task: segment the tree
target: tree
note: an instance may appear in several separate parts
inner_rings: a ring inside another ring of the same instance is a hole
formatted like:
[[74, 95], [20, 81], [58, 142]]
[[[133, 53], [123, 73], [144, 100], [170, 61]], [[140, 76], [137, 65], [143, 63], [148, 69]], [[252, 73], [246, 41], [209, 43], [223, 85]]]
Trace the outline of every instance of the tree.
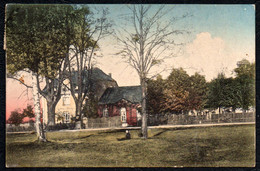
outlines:
[[[71, 44], [71, 40], [75, 37], [75, 33], [71, 29], [70, 24], [72, 24], [75, 19], [74, 10], [72, 6], [66, 5], [60, 5], [58, 6], [53, 6], [48, 10], [51, 15], [52, 19], [51, 20], [47, 17], [43, 18], [46, 19], [42, 21], [52, 29], [46, 31], [47, 34], [44, 36], [49, 36], [46, 40], [43, 45], [45, 51], [43, 61], [40, 63], [42, 68], [43, 68], [41, 74], [44, 78], [45, 82], [45, 88], [41, 90], [38, 77], [37, 78], [37, 83], [38, 89], [41, 95], [46, 99], [47, 103], [47, 110], [48, 116], [47, 129], [49, 125], [55, 125], [55, 108], [61, 97], [61, 91], [63, 83], [65, 79], [65, 75], [67, 67], [67, 63], [66, 58], [69, 54], [69, 49]], [[58, 34], [59, 36], [55, 35]]]
[[148, 136], [147, 129], [147, 109], [146, 105], [147, 99], [147, 80], [149, 72], [153, 66], [159, 65], [164, 59], [168, 57], [172, 57], [176, 55], [176, 51], [174, 51], [174, 47], [176, 47], [176, 43], [174, 41], [174, 35], [178, 34], [182, 34], [185, 32], [182, 30], [174, 30], [173, 24], [176, 20], [172, 19], [168, 19], [163, 20], [167, 13], [164, 7], [165, 6], [161, 6], [155, 11], [152, 5], [133, 5], [129, 7], [131, 13], [130, 19], [127, 17], [127, 21], [130, 26], [122, 28], [123, 32], [124, 32], [122, 38], [118, 33], [117, 38], [121, 45], [121, 51], [117, 54], [120, 54], [125, 61], [132, 67], [136, 70], [139, 76], [142, 89], [142, 100], [141, 104], [142, 110], [141, 109], [142, 119], [142, 136], [145, 140]]
[[12, 111], [10, 116], [8, 120], [7, 119], [7, 123], [16, 125], [17, 126], [22, 123], [24, 118], [26, 117], [33, 118], [35, 117], [35, 115], [33, 111], [33, 109], [31, 105], [28, 105], [27, 108], [23, 109], [23, 111], [21, 112], [19, 112], [19, 109], [17, 109], [14, 111]]
[[[191, 76], [189, 76], [183, 68], [176, 69], [173, 67], [172, 71], [166, 80], [163, 80], [163, 85], [159, 88], [154, 83], [155, 90], [150, 90], [157, 92], [157, 94], [161, 100], [155, 98], [159, 103], [160, 101], [159, 111], [165, 113], [184, 114], [191, 110], [202, 110], [206, 104], [207, 98], [207, 85], [205, 77], [197, 73]], [[156, 106], [156, 102], [150, 107]]]
[[17, 110], [13, 111], [12, 111], [10, 116], [8, 120], [7, 119], [7, 123], [12, 124], [14, 124], [16, 126], [20, 125], [23, 121], [24, 116]]
[[207, 107], [217, 109], [215, 108], [219, 108], [219, 114], [220, 112], [220, 108], [222, 107], [226, 108], [227, 107], [232, 107], [234, 111], [237, 105], [237, 100], [238, 98], [236, 93], [237, 91], [237, 86], [235, 80], [232, 78], [226, 78], [224, 74], [223, 73], [219, 73], [217, 77], [209, 83], [209, 87], [208, 102]]
[[219, 74], [217, 78], [211, 81], [209, 85], [208, 107], [217, 108], [226, 107], [232, 107], [233, 112], [237, 108], [241, 108], [245, 111], [249, 109], [250, 106], [254, 106], [255, 96], [255, 63], [251, 63], [247, 60], [243, 59], [237, 63], [238, 67], [234, 69], [236, 76], [235, 78], [226, 78], [223, 74]]
[[33, 111], [33, 107], [30, 105], [28, 105], [27, 108], [23, 109], [22, 116], [23, 114], [23, 118], [24, 117], [34, 118], [35, 116], [35, 115]]
[[98, 107], [98, 99], [97, 99], [90, 95], [83, 106], [82, 113], [83, 111], [84, 116], [86, 116], [88, 118], [97, 118], [99, 116], [97, 112], [99, 111], [97, 111]]
[[190, 88], [191, 84], [189, 75], [181, 68], [177, 69], [173, 69], [169, 76], [168, 77], [166, 83], [166, 88], [164, 91], [164, 100], [165, 102], [163, 108], [165, 112], [173, 112], [177, 114], [187, 113], [190, 109], [189, 104], [189, 100]]
[[91, 80], [91, 76], [92, 70], [96, 56], [96, 51], [99, 49], [98, 42], [106, 36], [110, 34], [110, 30], [111, 25], [108, 21], [106, 17], [108, 12], [105, 8], [97, 12], [102, 14], [96, 14], [90, 11], [87, 6], [80, 6], [75, 9], [75, 19], [74, 24], [71, 29], [75, 34], [74, 38], [71, 42], [70, 52], [70, 56], [67, 57], [69, 74], [69, 87], [70, 91], [75, 103], [76, 109], [76, 124], [78, 128], [82, 128], [83, 124], [82, 120], [83, 114], [83, 104], [89, 94], [92, 85]]
[[248, 60], [244, 59], [237, 63], [237, 68], [234, 69], [234, 70], [236, 74], [236, 79], [235, 77], [237, 91], [238, 95], [237, 106], [242, 108], [244, 111], [244, 112], [249, 109], [250, 106], [255, 106], [255, 63], [250, 63]]
[[219, 108], [219, 113], [220, 111], [220, 107], [224, 105], [225, 104], [225, 100], [224, 99], [222, 86], [224, 86], [223, 84], [224, 76], [225, 78], [224, 74], [218, 74], [217, 78], [211, 81], [209, 85], [209, 89], [208, 102], [208, 106], [211, 108]]
[[190, 81], [189, 94], [188, 103], [190, 111], [191, 110], [202, 110], [206, 104], [207, 100], [207, 83], [205, 78], [206, 77], [199, 74], [200, 73], [195, 73], [194, 75], [190, 76]]
[[155, 80], [151, 79], [150, 78], [147, 82], [147, 110], [150, 114], [154, 115], [159, 114], [163, 112], [162, 107], [162, 106], [164, 103], [164, 96], [163, 92], [165, 88], [165, 81], [162, 77], [161, 75], [158, 75]]
[[[48, 113], [51, 122], [54, 115], [53, 110], [49, 108], [55, 106], [59, 98], [59, 88], [54, 94], [54, 79], [60, 72], [62, 62], [61, 62], [68, 50], [67, 41], [63, 41], [66, 35], [64, 31], [66, 27], [64, 16], [64, 12], [71, 6], [49, 5], [9, 5], [7, 9], [6, 34], [7, 68], [9, 75], [14, 75], [19, 71], [27, 70], [32, 72], [32, 84], [34, 103], [34, 109], [36, 116], [36, 127], [37, 135], [40, 141], [46, 141], [45, 136], [41, 122], [39, 94], [40, 93], [46, 98], [48, 105]], [[45, 78], [46, 88], [47, 86], [46, 92], [44, 92], [40, 89], [39, 80], [40, 75]], [[63, 82], [60, 79], [59, 82]]]

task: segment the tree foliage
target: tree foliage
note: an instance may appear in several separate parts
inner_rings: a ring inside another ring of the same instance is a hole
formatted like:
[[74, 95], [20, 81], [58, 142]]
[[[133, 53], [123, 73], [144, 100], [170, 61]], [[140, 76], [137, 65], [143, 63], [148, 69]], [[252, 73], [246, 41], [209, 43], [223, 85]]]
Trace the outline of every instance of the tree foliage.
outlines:
[[206, 104], [207, 98], [207, 84], [204, 76], [200, 75], [201, 74], [196, 73], [190, 77], [186, 72], [186, 71], [181, 68], [177, 69], [174, 68], [166, 80], [159, 76], [156, 80], [148, 80], [148, 106], [149, 112], [153, 114], [164, 113], [173, 113], [178, 114], [185, 113], [191, 110], [202, 110]]
[[[6, 32], [6, 37], [7, 43], [6, 47], [7, 51], [7, 70], [9, 74], [15, 75], [18, 71], [27, 70], [32, 71], [36, 78], [38, 92], [46, 99], [48, 108], [48, 123], [54, 124], [55, 120], [55, 107], [60, 98], [61, 85], [63, 80], [63, 74], [62, 65], [65, 57], [68, 52], [68, 48], [70, 44], [67, 40], [71, 36], [71, 32], [67, 31], [67, 27], [66, 22], [68, 18], [71, 18], [71, 12], [74, 8], [69, 5], [22, 5], [8, 5], [7, 11]], [[46, 87], [43, 91], [40, 87], [39, 75], [44, 78]], [[65, 65], [63, 69], [66, 69]]]
[[185, 112], [188, 110], [188, 106], [189, 90], [190, 84], [189, 75], [181, 68], [179, 69], [173, 69], [167, 79], [167, 87], [164, 91], [165, 96], [164, 100], [165, 100], [164, 108], [165, 112], [171, 112], [180, 113]]
[[206, 101], [206, 97], [207, 89], [205, 77], [197, 73], [193, 74], [195, 75], [190, 76], [181, 68], [177, 69], [173, 69], [167, 79], [167, 87], [165, 90], [165, 107], [164, 105], [165, 112], [184, 113], [186, 113], [191, 110], [199, 110], [203, 109], [204, 106]]
[[207, 92], [208, 94], [207, 83], [205, 78], [206, 77], [201, 75], [198, 73], [193, 74], [195, 75], [190, 76], [190, 82], [189, 93], [189, 97], [188, 102], [190, 111], [191, 110], [201, 110], [205, 107], [207, 100]]
[[22, 115], [25, 117], [34, 118], [35, 116], [35, 112], [34, 114], [33, 107], [30, 105], [28, 105], [27, 108], [23, 109]]
[[80, 129], [82, 126], [83, 103], [89, 95], [92, 84], [91, 79], [92, 70], [94, 63], [95, 58], [97, 57], [96, 52], [99, 48], [98, 42], [106, 36], [111, 35], [111, 24], [106, 18], [108, 13], [107, 9], [100, 9], [96, 14], [92, 11], [86, 6], [77, 6], [74, 13], [76, 18], [70, 28], [75, 35], [71, 40], [70, 55], [65, 59], [68, 61], [69, 79], [69, 86], [70, 91], [75, 103], [76, 109], [76, 116], [77, 126], [80, 121]]
[[235, 82], [236, 80], [236, 86], [238, 97], [237, 102], [237, 106], [245, 110], [248, 110], [250, 106], [255, 106], [255, 63], [250, 63], [248, 60], [244, 59], [237, 63], [237, 68], [234, 69], [235, 73], [236, 73], [236, 77]]
[[161, 77], [163, 76], [159, 75], [155, 78], [157, 79], [149, 79], [147, 82], [147, 107], [148, 113], [153, 115], [162, 113], [162, 106], [164, 103], [164, 94], [163, 92], [165, 88], [165, 80]]
[[7, 12], [6, 28], [7, 52], [7, 66], [8, 72], [13, 74], [24, 69], [28, 69], [35, 73], [41, 74], [47, 77], [55, 78], [57, 75], [57, 71], [60, 67], [60, 59], [65, 57], [64, 55], [67, 51], [66, 41], [64, 41], [65, 37], [64, 31], [66, 30], [64, 11], [72, 7], [65, 5], [8, 5]]
[[214, 108], [214, 109], [222, 107], [226, 108], [227, 107], [233, 107], [233, 109], [236, 105], [236, 101], [234, 101], [238, 98], [235, 96], [236, 91], [237, 91], [235, 83], [233, 78], [226, 78], [224, 74], [222, 73], [220, 73], [216, 78], [209, 83], [208, 105], [210, 108]]
[[212, 80], [209, 84], [208, 105], [208, 107], [213, 108], [219, 108], [224, 107], [222, 108], [232, 107], [233, 111], [238, 108], [242, 108], [244, 110], [248, 110], [250, 106], [254, 106], [255, 98], [255, 63], [250, 63], [248, 60], [244, 59], [242, 60], [237, 62], [237, 68], [233, 69], [236, 74], [236, 78], [226, 78], [224, 74], [219, 74], [217, 78]]
[[8, 120], [7, 119], [7, 123], [16, 125], [16, 126], [20, 125], [23, 121], [24, 116], [17, 110], [13, 111], [12, 111], [10, 116]]
[[23, 121], [23, 120], [25, 117], [34, 118], [35, 116], [34, 112], [33, 111], [33, 107], [30, 105], [29, 105], [24, 109], [23, 110], [21, 113], [19, 109], [17, 109], [11, 112], [11, 114], [8, 120], [7, 119], [7, 123], [16, 125], [16, 126], [20, 125]]

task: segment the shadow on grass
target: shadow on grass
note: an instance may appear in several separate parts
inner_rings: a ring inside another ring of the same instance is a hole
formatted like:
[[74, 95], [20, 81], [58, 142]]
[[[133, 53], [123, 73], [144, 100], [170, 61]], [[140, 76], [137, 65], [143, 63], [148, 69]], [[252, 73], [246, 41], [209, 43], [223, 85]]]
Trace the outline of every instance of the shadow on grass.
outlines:
[[129, 140], [131, 139], [123, 138], [117, 138], [118, 141], [122, 141]]
[[98, 134], [108, 134], [121, 132], [125, 132], [125, 130], [111, 130], [103, 132], [98, 132]]
[[91, 134], [89, 135], [77, 138], [74, 138], [74, 140], [78, 140], [88, 138], [92, 136], [94, 136], [94, 134]]
[[152, 137], [156, 137], [170, 130], [166, 129], [163, 129], [163, 130], [159, 132], [152, 136]]

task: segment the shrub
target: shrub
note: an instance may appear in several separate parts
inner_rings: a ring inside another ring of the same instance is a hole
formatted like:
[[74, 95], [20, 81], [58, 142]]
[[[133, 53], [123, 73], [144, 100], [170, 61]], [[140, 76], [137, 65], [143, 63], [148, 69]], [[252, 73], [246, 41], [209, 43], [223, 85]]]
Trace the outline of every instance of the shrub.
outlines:
[[8, 120], [6, 121], [10, 124], [14, 124], [16, 126], [20, 125], [22, 122], [24, 117], [21, 113], [20, 114], [18, 110], [14, 110], [16, 111], [12, 111], [10, 116]]
[[48, 126], [48, 130], [59, 130], [66, 129], [70, 129], [70, 130], [75, 128], [75, 123], [58, 123], [60, 124], [56, 124], [52, 126]]

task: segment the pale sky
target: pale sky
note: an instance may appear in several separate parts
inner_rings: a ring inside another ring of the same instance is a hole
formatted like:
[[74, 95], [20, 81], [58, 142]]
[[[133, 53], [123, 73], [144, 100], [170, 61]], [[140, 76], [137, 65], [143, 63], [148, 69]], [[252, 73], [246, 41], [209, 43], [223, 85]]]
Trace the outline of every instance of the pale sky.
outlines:
[[[166, 8], [170, 8], [175, 7], [168, 14], [166, 19], [175, 16], [180, 16], [188, 12], [193, 15], [177, 22], [174, 27], [177, 29], [185, 29], [191, 32], [189, 36], [179, 37], [180, 40], [184, 40], [186, 43], [183, 47], [183, 53], [177, 57], [169, 59], [164, 63], [153, 70], [154, 72], [159, 71], [163, 68], [167, 68], [168, 72], [161, 73], [165, 79], [169, 74], [171, 67], [182, 67], [186, 70], [188, 74], [194, 74], [196, 71], [205, 76], [208, 82], [215, 77], [216, 77], [219, 72], [225, 72], [226, 76], [233, 76], [232, 71], [236, 66], [237, 61], [246, 58], [251, 62], [255, 61], [255, 11], [253, 5], [166, 5]], [[121, 58], [117, 55], [114, 55], [121, 49], [117, 49], [116, 40], [111, 36], [100, 42], [102, 57], [97, 60], [97, 66], [106, 73], [112, 73], [112, 77], [116, 80], [119, 86], [124, 86], [139, 85], [139, 79], [136, 71], [125, 63], [123, 63]], [[23, 86], [14, 81], [7, 79], [6, 87], [7, 115], [16, 108], [22, 108], [25, 106], [27, 97], [23, 95], [19, 100], [18, 98], [24, 90]], [[125, 5], [90, 5], [90, 7], [108, 7], [110, 11], [109, 17], [113, 22], [113, 29], [117, 29], [119, 25], [126, 28], [128, 23], [122, 20], [122, 16], [129, 13], [129, 11]], [[153, 5], [154, 9], [158, 8], [158, 5]], [[30, 82], [30, 78], [25, 78], [29, 80]]]
[[[183, 39], [186, 43], [183, 49], [183, 54], [175, 58], [171, 58], [161, 65], [154, 69], [159, 71], [162, 68], [166, 68], [170, 70], [161, 74], [165, 77], [168, 77], [171, 67], [182, 67], [190, 74], [197, 72], [205, 76], [208, 82], [215, 77], [216, 77], [219, 72], [225, 72], [226, 76], [233, 76], [232, 71], [236, 66], [236, 62], [244, 58], [248, 59], [251, 62], [255, 61], [255, 11], [253, 5], [169, 5], [165, 8], [175, 6], [171, 12], [169, 12], [168, 17], [179, 16], [188, 12], [193, 15], [176, 23], [176, 29], [183, 28], [191, 32], [188, 37], [183, 35]], [[107, 73], [112, 73], [113, 78], [117, 81], [120, 86], [135, 85], [139, 85], [139, 79], [136, 71], [122, 61], [119, 56], [114, 54], [119, 51], [116, 47], [116, 42], [112, 37], [108, 37], [101, 46], [102, 50], [103, 58], [98, 59], [98, 66]], [[127, 23], [117, 18], [129, 13], [129, 11], [125, 5], [106, 5], [110, 10], [112, 19], [114, 19], [114, 28], [116, 29], [118, 25], [127, 27]], [[158, 5], [154, 5], [154, 9], [158, 7]], [[98, 5], [92, 5], [96, 7]]]

